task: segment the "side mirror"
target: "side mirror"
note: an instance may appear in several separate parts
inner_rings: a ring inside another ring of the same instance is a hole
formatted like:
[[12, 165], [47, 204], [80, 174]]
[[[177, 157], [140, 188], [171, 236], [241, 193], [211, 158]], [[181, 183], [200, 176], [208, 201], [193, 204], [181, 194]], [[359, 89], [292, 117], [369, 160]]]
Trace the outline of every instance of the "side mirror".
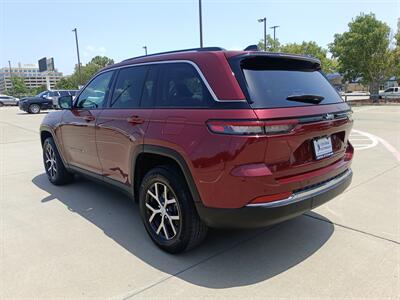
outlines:
[[72, 108], [72, 96], [61, 96], [63, 97], [59, 97], [58, 102], [60, 108], [62, 109], [66, 109], [68, 110]]

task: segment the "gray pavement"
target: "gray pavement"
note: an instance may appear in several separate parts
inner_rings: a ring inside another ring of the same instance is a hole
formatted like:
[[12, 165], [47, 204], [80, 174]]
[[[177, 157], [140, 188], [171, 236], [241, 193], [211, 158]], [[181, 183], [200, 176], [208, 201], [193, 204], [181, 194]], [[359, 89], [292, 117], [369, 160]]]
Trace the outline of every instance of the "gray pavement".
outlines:
[[361, 132], [351, 137], [357, 148], [353, 164], [354, 180], [349, 189], [342, 195], [314, 211], [290, 221], [265, 229], [240, 231], [212, 230], [203, 245], [190, 252], [177, 256], [168, 255], [157, 249], [148, 238], [140, 221], [137, 206], [122, 194], [101, 185], [80, 178], [70, 186], [53, 187], [47, 180], [42, 166], [38, 127], [44, 115], [26, 115], [16, 108], [2, 107], [0, 111], [0, 299], [39, 298], [112, 298], [116, 299], [153, 298], [278, 298], [341, 298], [400, 299], [400, 162], [396, 154], [400, 149], [400, 107], [354, 107], [355, 129]]

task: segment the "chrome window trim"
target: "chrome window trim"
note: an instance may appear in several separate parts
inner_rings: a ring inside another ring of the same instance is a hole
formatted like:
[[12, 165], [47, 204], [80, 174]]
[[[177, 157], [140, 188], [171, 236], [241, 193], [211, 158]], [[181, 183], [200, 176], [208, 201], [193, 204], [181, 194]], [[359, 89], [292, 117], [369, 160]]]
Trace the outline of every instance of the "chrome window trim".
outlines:
[[249, 204], [245, 207], [267, 207], [269, 208], [280, 207], [302, 201], [318, 195], [328, 191], [337, 187], [343, 183], [348, 177], [352, 175], [352, 169], [347, 169], [342, 175], [331, 180], [319, 186], [302, 191], [293, 194], [288, 198], [276, 201], [264, 203], [259, 203]]
[[244, 99], [240, 100], [241, 99], [235, 100], [222, 100], [217, 97], [204, 75], [200, 69], [197, 64], [192, 61], [188, 60], [164, 60], [162, 61], [157, 61], [141, 63], [134, 63], [112, 68], [107, 69], [98, 73], [97, 73], [96, 77], [101, 74], [105, 72], [118, 70], [120, 69], [138, 66], [149, 65], [161, 64], [178, 63], [187, 63], [194, 67], [200, 77], [208, 90], [210, 93], [214, 101], [221, 102], [246, 102], [248, 101]]

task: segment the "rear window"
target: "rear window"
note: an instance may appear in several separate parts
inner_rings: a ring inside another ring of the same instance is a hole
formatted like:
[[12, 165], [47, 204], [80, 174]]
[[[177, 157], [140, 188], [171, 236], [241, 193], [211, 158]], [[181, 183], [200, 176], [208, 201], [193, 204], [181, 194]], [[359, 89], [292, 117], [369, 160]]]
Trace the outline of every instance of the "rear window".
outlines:
[[[242, 64], [242, 68], [244, 75], [248, 92], [253, 108], [271, 108], [318, 105], [338, 103], [343, 101], [337, 92], [321, 72], [317, 69], [296, 63], [292, 64], [287, 61], [281, 67], [275, 63], [271, 64], [265, 63], [257, 64], [253, 61], [250, 65]], [[306, 99], [300, 99], [306, 95], [318, 96], [322, 100], [317, 104], [311, 103]], [[287, 100], [288, 97], [293, 100]]]

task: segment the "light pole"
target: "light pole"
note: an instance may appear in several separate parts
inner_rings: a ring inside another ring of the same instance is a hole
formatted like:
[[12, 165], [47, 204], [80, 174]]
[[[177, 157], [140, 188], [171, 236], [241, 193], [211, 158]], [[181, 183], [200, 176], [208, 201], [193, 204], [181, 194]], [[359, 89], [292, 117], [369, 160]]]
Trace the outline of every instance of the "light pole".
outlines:
[[79, 83], [79, 84], [83, 83], [80, 81], [82, 80], [81, 75], [81, 65], [80, 61], [79, 48], [77, 32], [77, 28], [75, 28], [71, 31], [75, 32], [75, 36], [77, 52], [78, 64]]
[[276, 49], [276, 28], [281, 27], [277, 25], [274, 26], [270, 27], [270, 29], [273, 29], [273, 34], [274, 46]]
[[145, 54], [147, 57], [148, 53], [147, 50], [147, 46], [146, 46], [141, 47], [145, 50]]
[[266, 41], [267, 38], [266, 33], [266, 17], [265, 17], [261, 19], [258, 19], [259, 24], [260, 23], [263, 22], [264, 24], [264, 50], [265, 52], [267, 48]]
[[13, 89], [12, 74], [11, 62], [12, 61], [8, 60], [9, 67], [10, 79], [11, 87], [11, 91]]
[[200, 48], [203, 48], [203, 37], [202, 20], [202, 5], [201, 0], [199, 0], [199, 24], [200, 40]]

